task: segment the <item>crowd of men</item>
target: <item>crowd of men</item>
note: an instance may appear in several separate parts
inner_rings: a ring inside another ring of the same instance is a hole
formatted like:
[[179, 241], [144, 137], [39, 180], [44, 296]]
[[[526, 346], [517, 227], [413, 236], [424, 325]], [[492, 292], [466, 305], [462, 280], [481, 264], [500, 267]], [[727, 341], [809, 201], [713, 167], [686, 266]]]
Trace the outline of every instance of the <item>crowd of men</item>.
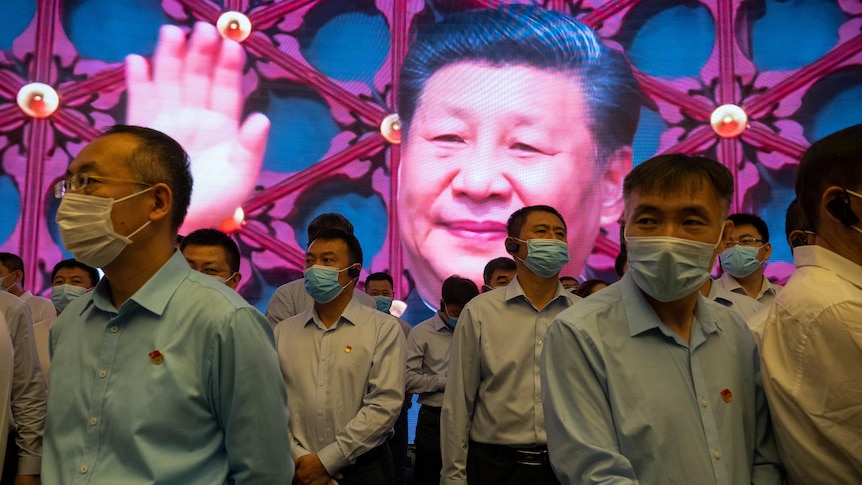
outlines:
[[[423, 209], [422, 215], [399, 211], [401, 236], [419, 297], [433, 314], [409, 323], [395, 316], [393, 275], [372, 272], [360, 285], [364, 257], [352, 223], [339, 214], [321, 214], [308, 225], [303, 277], [277, 288], [263, 315], [235, 291], [243, 281], [240, 252], [230, 235], [204, 228], [178, 238], [193, 193], [189, 156], [174, 138], [148, 127], [116, 125], [82, 148], [57, 186], [57, 226], [69, 258], [53, 267], [50, 301], [26, 291], [25, 265], [16, 254], [0, 253], [0, 420], [10, 432], [0, 432], [2, 484], [196, 484], [403, 485], [407, 480], [407, 412], [412, 394], [418, 397], [413, 484], [763, 484], [862, 483], [862, 163], [862, 125], [852, 126], [814, 143], [800, 161], [794, 203], [788, 208], [786, 234], [797, 268], [783, 289], [763, 274], [773, 249], [767, 225], [755, 214], [729, 214], [735, 183], [729, 170], [710, 158], [678, 154], [659, 155], [631, 168], [631, 139], [638, 119], [623, 113], [637, 97], [635, 81], [622, 55], [604, 46], [592, 30], [566, 15], [524, 6], [469, 13], [419, 34], [405, 61], [400, 95], [404, 139], [401, 178], [423, 188], [402, 195]], [[623, 217], [617, 282], [581, 281], [560, 272], [583, 265], [592, 247], [571, 244], [619, 217]], [[502, 248], [488, 248], [466, 236], [484, 229], [446, 209], [478, 207], [489, 201], [506, 215]], [[460, 88], [485, 88], [492, 76], [530, 96], [501, 96], [497, 105]], [[434, 116], [467, 117], [468, 130], [437, 134]], [[514, 183], [526, 160], [536, 170], [552, 166], [551, 178]], [[458, 267], [473, 267], [484, 264], [482, 292]], [[413, 161], [436, 158], [452, 174], [431, 173]], [[490, 182], [478, 170], [494, 165], [498, 156], [507, 172]], [[427, 257], [425, 249], [437, 242], [450, 256], [443, 262]], [[441, 233], [439, 221], [446, 218], [455, 231]], [[585, 125], [575, 137], [563, 129]], [[722, 276], [710, 277], [717, 260]], [[444, 105], [457, 98], [464, 109]]]

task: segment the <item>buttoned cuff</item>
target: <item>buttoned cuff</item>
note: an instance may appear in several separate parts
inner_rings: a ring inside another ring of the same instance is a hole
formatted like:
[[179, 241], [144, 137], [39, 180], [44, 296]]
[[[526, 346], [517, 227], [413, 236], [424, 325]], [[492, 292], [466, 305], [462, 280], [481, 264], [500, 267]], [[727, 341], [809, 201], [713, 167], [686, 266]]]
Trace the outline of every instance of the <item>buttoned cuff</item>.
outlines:
[[333, 442], [318, 451], [317, 455], [324, 467], [330, 475], [333, 475], [349, 464], [346, 456], [342, 452], [336, 442]]
[[41, 469], [41, 456], [20, 456], [18, 462], [18, 466], [17, 475], [40, 475]]
[[441, 374], [436, 376], [437, 380], [437, 391], [441, 392], [444, 391], [447, 383], [447, 376]]

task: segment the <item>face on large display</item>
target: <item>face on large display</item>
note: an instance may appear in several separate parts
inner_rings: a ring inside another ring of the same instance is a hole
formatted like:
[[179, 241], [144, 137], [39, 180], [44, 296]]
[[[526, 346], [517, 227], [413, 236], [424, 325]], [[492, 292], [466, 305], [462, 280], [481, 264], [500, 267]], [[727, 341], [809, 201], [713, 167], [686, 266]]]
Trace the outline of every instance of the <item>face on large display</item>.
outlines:
[[564, 215], [568, 226], [571, 261], [566, 267], [569, 274], [581, 273], [601, 224], [614, 221], [620, 214], [619, 195], [623, 174], [630, 169], [630, 150], [620, 150], [603, 161], [597, 160], [597, 145], [588, 128], [589, 111], [577, 74], [544, 70], [522, 65], [495, 66], [473, 61], [447, 65], [434, 73], [426, 83], [404, 141], [399, 176], [398, 222], [408, 268], [424, 301], [434, 301], [444, 279], [453, 274], [463, 275], [481, 284], [484, 265], [494, 257], [505, 256], [506, 221], [511, 213], [525, 206], [543, 204], [555, 207]]

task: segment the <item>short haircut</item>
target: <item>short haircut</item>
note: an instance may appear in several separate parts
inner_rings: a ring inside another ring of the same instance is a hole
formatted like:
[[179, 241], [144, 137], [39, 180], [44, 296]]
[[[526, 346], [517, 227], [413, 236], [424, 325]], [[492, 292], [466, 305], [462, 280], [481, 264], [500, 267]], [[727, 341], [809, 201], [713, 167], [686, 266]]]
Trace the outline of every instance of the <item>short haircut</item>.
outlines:
[[585, 298], [593, 293], [594, 286], [603, 285], [609, 285], [605, 281], [597, 279], [589, 279], [581, 284], [575, 294], [580, 297]]
[[769, 233], [767, 225], [763, 219], [755, 215], [746, 213], [737, 213], [729, 216], [728, 219], [732, 221], [735, 226], [748, 225], [752, 225], [761, 236], [761, 240], [765, 243], [769, 242]]
[[25, 279], [23, 260], [19, 256], [12, 253], [6, 252], [0, 252], [0, 262], [4, 267], [8, 269], [10, 273], [17, 271], [21, 271], [22, 275], [21, 281], [21, 285], [23, 286]]
[[239, 271], [241, 262], [239, 249], [235, 241], [229, 236], [223, 232], [215, 229], [207, 228], [196, 230], [184, 237], [180, 245], [180, 252], [184, 251], [186, 247], [190, 245], [207, 246], [217, 246], [223, 248], [226, 256], [226, 261], [232, 274]]
[[168, 135], [150, 128], [126, 125], [114, 125], [106, 130], [102, 136], [117, 134], [130, 134], [143, 142], [135, 149], [126, 163], [131, 174], [138, 181], [153, 185], [160, 183], [164, 183], [170, 188], [172, 195], [171, 227], [174, 232], [181, 226], [187, 214], [191, 198], [193, 182], [190, 170], [189, 157], [181, 145]]
[[490, 286], [493, 273], [499, 270], [508, 271], [517, 271], [517, 266], [514, 260], [509, 257], [499, 257], [489, 261], [484, 267], [483, 276], [484, 284]]
[[336, 213], [325, 213], [317, 216], [310, 222], [307, 228], [307, 235], [309, 245], [313, 240], [317, 239], [320, 232], [326, 229], [339, 229], [349, 234], [354, 234], [354, 228], [352, 224], [347, 218], [340, 214]]
[[361, 265], [363, 261], [363, 253], [359, 241], [354, 235], [339, 229], [322, 229], [317, 235], [317, 237], [309, 243], [309, 247], [316, 240], [330, 241], [335, 240], [341, 240], [347, 245], [349, 262], [352, 265], [358, 263]]
[[73, 259], [67, 259], [59, 262], [54, 266], [51, 275], [51, 281], [53, 281], [60, 269], [81, 269], [88, 273], [91, 282], [90, 287], [96, 286], [100, 279], [99, 274], [97, 269]]
[[631, 69], [623, 54], [607, 47], [592, 29], [569, 15], [533, 6], [511, 5], [492, 9], [479, 9], [451, 14], [436, 22], [420, 25], [415, 40], [411, 43], [400, 74], [400, 89], [398, 95], [398, 110], [403, 132], [408, 132], [427, 82], [439, 69], [461, 62], [483, 63], [495, 67], [524, 66], [573, 76], [573, 85], [578, 82], [589, 107], [589, 128], [598, 146], [600, 161], [619, 147], [631, 145], [637, 127], [642, 96]]
[[565, 280], [567, 281], [569, 280], [577, 282], [579, 281], [574, 277], [570, 276], [561, 276], [559, 279], [560, 283], [561, 282]]
[[474, 282], [466, 278], [454, 275], [444, 280], [441, 291], [441, 297], [444, 304], [458, 305], [463, 307], [468, 302], [479, 294], [478, 288]]
[[623, 194], [626, 201], [630, 198], [633, 192], [656, 194], [664, 194], [678, 192], [690, 184], [694, 187], [705, 182], [714, 188], [723, 203], [723, 214], [727, 214], [733, 196], [734, 186], [733, 176], [729, 170], [717, 161], [703, 157], [680, 154], [667, 154], [654, 157], [645, 161], [636, 167], [625, 177], [623, 185]]
[[816, 233], [819, 226], [819, 208], [822, 196], [828, 187], [835, 186], [856, 189], [862, 186], [862, 128], [862, 124], [857, 124], [827, 136], [811, 145], [802, 157], [799, 164], [796, 186], [796, 195], [807, 219]]
[[786, 238], [789, 238], [791, 233], [796, 230], [807, 231], [812, 231], [812, 228], [799, 203], [798, 199], [793, 199], [788, 206], [785, 215], [785, 234]]
[[374, 281], [387, 281], [392, 288], [394, 288], [394, 281], [391, 275], [387, 273], [383, 272], [376, 272], [371, 274], [365, 279], [365, 284], [367, 288], [368, 283]]
[[567, 231], [566, 223], [562, 215], [555, 208], [545, 205], [535, 205], [522, 208], [512, 213], [507, 222], [507, 233], [509, 237], [519, 238], [522, 229], [529, 215], [534, 212], [546, 212], [554, 215], [560, 219], [564, 228]]

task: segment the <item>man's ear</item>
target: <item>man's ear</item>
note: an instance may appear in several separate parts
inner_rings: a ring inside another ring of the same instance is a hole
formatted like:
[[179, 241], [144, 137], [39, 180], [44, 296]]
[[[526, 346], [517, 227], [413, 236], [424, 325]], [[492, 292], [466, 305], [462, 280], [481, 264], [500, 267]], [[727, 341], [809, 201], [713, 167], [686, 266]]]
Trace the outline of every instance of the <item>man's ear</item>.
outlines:
[[173, 196], [170, 188], [165, 183], [159, 183], [154, 185], [152, 190], [153, 196], [153, 203], [150, 212], [149, 219], [152, 221], [159, 221], [167, 217], [169, 220], [172, 214]]
[[619, 148], [612, 152], [606, 161], [607, 165], [601, 182], [602, 188], [601, 216], [600, 221], [601, 226], [607, 226], [617, 222], [623, 213], [624, 206], [622, 190], [624, 178], [632, 169], [632, 148], [627, 146]]
[[766, 261], [770, 259], [772, 252], [772, 246], [770, 242], [766, 242], [768, 243], [764, 243], [763, 247], [764, 253], [763, 260], [761, 261]]

